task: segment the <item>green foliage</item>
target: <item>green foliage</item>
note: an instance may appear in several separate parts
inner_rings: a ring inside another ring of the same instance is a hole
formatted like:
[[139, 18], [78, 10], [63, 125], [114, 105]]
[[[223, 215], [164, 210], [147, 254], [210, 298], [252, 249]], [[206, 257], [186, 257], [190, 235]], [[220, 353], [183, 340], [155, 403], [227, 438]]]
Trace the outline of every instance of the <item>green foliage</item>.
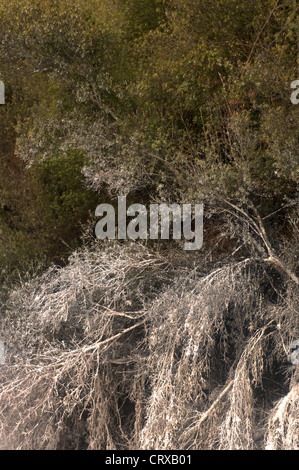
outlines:
[[89, 191], [84, 189], [84, 179], [81, 170], [86, 160], [80, 152], [72, 151], [65, 155], [56, 157], [54, 156], [41, 163], [35, 165], [29, 170], [41, 185], [41, 191], [39, 196], [55, 221], [59, 224], [64, 226], [67, 232], [77, 223], [83, 222], [89, 210], [94, 210], [98, 199], [97, 195]]
[[[143, 191], [143, 196], [188, 202], [201, 200], [207, 202], [230, 200], [240, 205], [259, 208], [262, 214], [267, 215], [294, 200], [298, 176], [298, 108], [290, 103], [290, 83], [298, 77], [298, 6], [294, 0], [249, 2], [242, 0], [222, 0], [212, 3], [206, 0], [4, 0], [0, 4], [1, 50], [0, 55], [0, 79], [5, 80], [7, 91], [7, 107], [0, 111], [5, 123], [5, 136], [15, 145], [17, 155], [33, 168], [29, 171], [31, 198], [37, 201], [33, 213], [45, 204], [48, 220], [65, 235], [62, 220], [69, 218], [70, 227], [84, 220], [86, 212], [93, 202], [81, 184], [81, 169], [85, 168], [84, 174], [92, 188], [101, 191], [105, 183], [113, 193]], [[35, 197], [34, 184], [38, 187], [39, 197]]]
[[85, 188], [81, 168], [84, 158], [79, 154], [74, 153], [64, 157], [53, 158], [39, 165], [35, 165], [28, 171], [17, 161], [13, 162], [17, 167], [12, 167], [12, 162], [7, 161], [5, 166], [3, 160], [1, 166], [3, 179], [0, 185], [1, 202], [0, 211], [0, 235], [1, 249], [0, 280], [10, 281], [14, 279], [18, 272], [22, 273], [36, 269], [39, 264], [46, 265], [52, 260], [57, 262], [80, 244], [80, 235], [82, 231], [82, 226], [94, 212], [100, 197], [95, 193]]

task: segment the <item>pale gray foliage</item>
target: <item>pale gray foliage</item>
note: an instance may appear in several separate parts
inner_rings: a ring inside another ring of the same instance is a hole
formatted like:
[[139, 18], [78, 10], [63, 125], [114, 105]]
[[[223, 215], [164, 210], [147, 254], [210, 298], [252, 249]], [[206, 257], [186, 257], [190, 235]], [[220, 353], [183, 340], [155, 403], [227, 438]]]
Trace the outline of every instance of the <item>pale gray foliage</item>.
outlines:
[[[224, 265], [205, 275], [181, 265], [174, 266], [168, 259], [141, 246], [109, 243], [92, 250], [84, 249], [74, 254], [64, 268], [52, 268], [43, 275], [13, 292], [3, 308], [2, 335], [7, 347], [7, 365], [1, 366], [0, 407], [1, 418], [0, 439], [2, 448], [43, 449], [75, 448], [106, 449], [140, 448], [145, 449], [201, 449], [242, 449], [265, 448], [260, 436], [265, 434], [269, 411], [270, 416], [267, 446], [299, 448], [295, 435], [290, 442], [290, 432], [281, 433], [282, 421], [277, 417], [283, 406], [286, 413], [283, 418], [295, 430], [298, 420], [294, 397], [297, 372], [289, 362], [288, 349], [298, 331], [298, 310], [295, 283], [291, 280], [285, 282], [283, 289], [277, 287], [277, 272], [262, 260], [249, 259]], [[265, 393], [281, 399], [289, 385], [291, 395], [284, 400], [294, 404], [289, 406], [284, 402], [273, 410], [276, 401], [268, 398], [261, 407], [259, 396]], [[285, 379], [278, 387], [266, 378], [276, 375], [277, 368], [285, 370]]]

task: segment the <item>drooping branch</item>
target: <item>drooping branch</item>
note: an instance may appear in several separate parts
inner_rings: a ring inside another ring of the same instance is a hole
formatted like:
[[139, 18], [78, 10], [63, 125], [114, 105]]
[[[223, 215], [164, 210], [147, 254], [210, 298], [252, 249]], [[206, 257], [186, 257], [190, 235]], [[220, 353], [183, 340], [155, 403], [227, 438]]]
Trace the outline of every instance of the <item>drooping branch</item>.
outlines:
[[249, 226], [261, 240], [268, 256], [264, 261], [273, 265], [280, 271], [284, 273], [298, 285], [299, 284], [299, 280], [297, 276], [277, 255], [275, 251], [272, 246], [267, 234], [264, 224], [260, 215], [255, 207], [253, 207], [256, 219], [249, 215], [246, 211], [227, 200], [225, 200], [225, 203], [232, 208], [235, 212], [228, 210], [229, 213], [235, 216], [243, 221], [247, 222]]
[[229, 382], [229, 383], [219, 395], [207, 411], [203, 413], [203, 414], [199, 420], [196, 424], [196, 426], [191, 429], [184, 438], [187, 438], [187, 441], [184, 441], [184, 448], [188, 448], [192, 443], [197, 432], [200, 428], [200, 427], [209, 417], [213, 412], [224, 397], [231, 389], [234, 383], [234, 380], [233, 380]]

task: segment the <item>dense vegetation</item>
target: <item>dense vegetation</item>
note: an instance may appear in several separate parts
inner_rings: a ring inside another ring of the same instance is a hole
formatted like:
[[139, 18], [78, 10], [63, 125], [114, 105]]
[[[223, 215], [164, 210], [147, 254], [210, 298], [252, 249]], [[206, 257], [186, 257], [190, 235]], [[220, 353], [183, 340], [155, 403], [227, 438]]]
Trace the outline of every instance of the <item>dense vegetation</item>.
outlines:
[[[291, 104], [291, 82], [299, 78], [299, 9], [296, 0], [218, 0], [214, 2], [206, 0], [2, 0], [0, 6], [0, 78], [6, 86], [6, 104], [0, 108], [0, 231], [1, 335], [8, 346], [8, 363], [0, 370], [0, 446], [14, 448], [275, 448], [298, 448], [298, 368], [290, 363], [290, 344], [298, 338], [298, 192], [299, 105]], [[135, 202], [204, 203], [204, 248], [186, 255], [179, 242], [139, 244], [99, 243], [93, 237], [95, 207], [101, 202], [115, 202], [117, 195], [125, 195]]]

